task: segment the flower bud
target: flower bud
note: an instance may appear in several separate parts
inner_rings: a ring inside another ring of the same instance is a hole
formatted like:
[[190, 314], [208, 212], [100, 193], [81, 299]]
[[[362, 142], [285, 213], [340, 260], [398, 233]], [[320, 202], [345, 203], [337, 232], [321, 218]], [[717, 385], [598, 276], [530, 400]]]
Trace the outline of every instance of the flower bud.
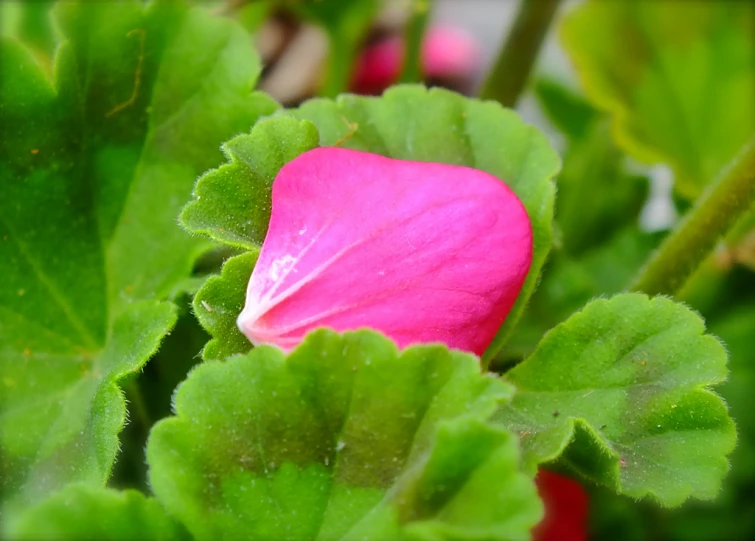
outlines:
[[402, 347], [414, 343], [439, 342], [480, 356], [492, 340], [516, 300], [531, 264], [533, 232], [524, 206], [506, 184], [490, 174], [467, 167], [400, 160], [341, 148], [319, 148], [306, 152], [284, 166], [273, 183], [270, 226], [247, 289], [246, 304], [238, 319], [239, 328], [254, 344], [269, 343], [287, 350], [294, 348], [309, 330], [323, 326], [339, 331], [368, 327], [381, 331]]

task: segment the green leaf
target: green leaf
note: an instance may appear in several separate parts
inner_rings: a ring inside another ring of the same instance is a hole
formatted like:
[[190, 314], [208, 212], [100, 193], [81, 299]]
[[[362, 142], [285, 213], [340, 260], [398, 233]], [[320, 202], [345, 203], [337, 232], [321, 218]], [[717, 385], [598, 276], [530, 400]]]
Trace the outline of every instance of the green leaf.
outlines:
[[[752, 485], [755, 480], [755, 421], [751, 414], [752, 390], [755, 383], [755, 371], [753, 367], [753, 337], [755, 333], [755, 307], [749, 298], [739, 306], [727, 304], [718, 318], [706, 318], [711, 330], [724, 340], [730, 355], [730, 377], [718, 390], [726, 402], [737, 423], [739, 442], [731, 457], [731, 472], [724, 485], [724, 489], [714, 502], [692, 506], [686, 506], [670, 516], [666, 523], [671, 531], [666, 537], [682, 540], [705, 540], [713, 538], [730, 539], [748, 539], [755, 530], [755, 517], [749, 512], [755, 504], [755, 497], [752, 492]], [[752, 285], [752, 273], [748, 282]]]
[[573, 142], [565, 158], [563, 171], [559, 178], [556, 208], [557, 223], [561, 230], [564, 250], [572, 254], [579, 254], [595, 246], [609, 241], [621, 229], [638, 223], [641, 210], [648, 196], [648, 178], [627, 174], [624, 167], [624, 154], [617, 149], [611, 140], [607, 120], [600, 117], [587, 128], [584, 137]]
[[271, 211], [271, 188], [278, 171], [289, 161], [318, 145], [318, 132], [310, 123], [284, 118], [263, 120], [253, 127], [250, 134], [240, 135], [223, 145], [222, 149], [230, 162], [217, 169], [208, 172], [199, 179], [193, 192], [194, 200], [186, 205], [180, 216], [181, 224], [190, 232], [207, 235], [227, 245], [248, 250], [260, 248], [266, 234]]
[[628, 173], [625, 166], [625, 154], [618, 149], [609, 136], [607, 118], [562, 85], [551, 81], [541, 81], [537, 86], [540, 102], [568, 136], [568, 149], [564, 158], [563, 170], [558, 179], [558, 195], [555, 212], [558, 241], [545, 267], [538, 287], [529, 302], [520, 324], [496, 362], [497, 367], [517, 361], [530, 354], [546, 331], [562, 322], [593, 297], [624, 291], [658, 243], [659, 235], [645, 233], [639, 229], [639, 216], [647, 196], [648, 179]]
[[540, 79], [535, 88], [540, 104], [553, 122], [568, 138], [568, 148], [564, 158], [563, 168], [558, 180], [558, 197], [556, 201], [556, 221], [561, 234], [560, 239], [565, 251], [575, 255], [610, 241], [619, 230], [638, 223], [641, 209], [648, 196], [648, 182], [646, 178], [628, 173], [625, 165], [626, 157], [610, 138], [608, 116], [597, 111], [579, 95], [559, 83], [546, 79]]
[[128, 422], [119, 436], [120, 442], [118, 457], [108, 481], [108, 487], [148, 490], [145, 449], [150, 427], [158, 420], [172, 414], [172, 396], [178, 384], [184, 380], [193, 366], [201, 362], [201, 350], [210, 338], [191, 311], [191, 299], [187, 293], [174, 301], [178, 309], [178, 318], [175, 325], [161, 343], [159, 351], [153, 356], [140, 372], [127, 376], [120, 384], [124, 391], [129, 410]]
[[48, 498], [25, 513], [13, 538], [20, 540], [82, 540], [89, 539], [101, 541], [130, 541], [138, 539], [145, 541], [159, 540], [163, 541], [189, 539], [183, 528], [167, 515], [158, 502], [132, 490], [121, 492], [82, 485], [70, 485], [60, 492]]
[[[596, 539], [605, 538], [638, 541], [652, 540], [665, 541], [708, 541], [712, 539], [741, 540], [750, 539], [755, 531], [755, 516], [751, 511], [755, 506], [755, 495], [751, 489], [755, 478], [755, 422], [751, 414], [752, 391], [755, 380], [752, 345], [755, 334], [755, 307], [745, 293], [743, 303], [741, 290], [752, 290], [753, 279], [751, 274], [742, 280], [731, 280], [739, 297], [732, 302], [727, 298], [722, 299], [719, 316], [711, 316], [706, 311], [706, 322], [710, 330], [724, 341], [730, 356], [730, 377], [717, 390], [726, 402], [736, 422], [740, 440], [730, 458], [732, 470], [725, 480], [721, 492], [714, 501], [690, 502], [678, 509], [662, 510], [653, 505], [639, 505], [628, 498], [610, 495], [604, 490], [590, 498], [592, 503], [598, 506], [591, 509], [591, 520], [600, 521], [591, 528]], [[741, 306], [736, 306], [737, 299], [741, 302]]]
[[565, 18], [562, 29], [563, 40], [590, 97], [595, 104], [613, 115], [615, 142], [634, 157], [647, 163], [666, 162], [674, 169], [678, 193], [693, 199], [735, 155], [755, 131], [755, 71], [755, 7], [751, 2], [723, 1], [718, 2], [678, 0], [647, 2], [624, 0], [605, 2], [593, 0], [578, 7]]
[[13, 0], [0, 3], [0, 34], [14, 37], [22, 41], [33, 50], [38, 60], [42, 63], [46, 70], [50, 70], [55, 47], [58, 42], [50, 12], [55, 2], [54, 0], [40, 0], [28, 1]]
[[510, 398], [512, 388], [490, 375], [482, 375], [477, 358], [439, 346], [415, 346], [399, 352], [393, 343], [377, 333], [365, 330], [339, 335], [325, 329], [313, 332], [287, 357], [275, 347], [263, 346], [223, 362], [207, 362], [196, 368], [175, 395], [176, 417], [159, 422], [153, 429], [147, 450], [152, 488], [167, 510], [179, 519], [197, 539], [240, 538], [285, 539], [457, 539], [470, 537], [490, 539], [525, 539], [542, 511], [531, 481], [517, 469], [516, 441], [509, 433], [484, 423], [500, 401]]
[[[710, 322], [711, 330], [724, 339], [731, 356], [731, 378], [721, 386], [720, 391], [737, 420], [740, 441], [732, 457], [735, 482], [744, 486], [746, 491], [752, 496], [749, 487], [755, 480], [755, 419], [750, 413], [750, 405], [752, 397], [752, 390], [755, 383], [755, 354], [753, 350], [753, 338], [755, 334], [755, 305], [750, 302], [741, 306], [733, 307], [719, 318]], [[754, 275], [750, 274], [751, 283]]]
[[550, 257], [537, 290], [531, 299], [518, 327], [502, 354], [513, 360], [519, 360], [531, 354], [546, 332], [561, 323], [595, 297], [615, 294], [624, 291], [637, 272], [660, 242], [663, 233], [648, 234], [635, 227], [630, 227], [614, 235], [611, 240], [588, 251], [576, 258], [558, 250]]
[[558, 458], [584, 476], [635, 498], [651, 495], [667, 506], [679, 505], [689, 496], [707, 500], [715, 496], [728, 469], [727, 455], [735, 447], [736, 433], [724, 402], [707, 387], [726, 380], [726, 350], [716, 338], [705, 334], [702, 319], [688, 308], [662, 297], [650, 299], [640, 294], [623, 294], [608, 300], [597, 300], [546, 335], [532, 356], [509, 372], [506, 377], [519, 389], [512, 403], [501, 408], [494, 419], [520, 435], [529, 468]]
[[140, 369], [176, 320], [173, 306], [162, 302], [187, 275], [206, 241], [189, 237], [174, 223], [197, 175], [223, 158], [217, 145], [275, 108], [268, 98], [249, 94], [260, 69], [244, 31], [229, 21], [214, 18], [176, 2], [157, 2], [143, 8], [140, 2], [59, 3], [55, 10], [57, 24], [66, 40], [58, 50], [53, 81], [49, 80], [30, 52], [14, 39], [0, 38], [0, 273], [0, 435], [0, 457], [4, 478], [4, 496], [21, 505], [75, 480], [103, 484], [109, 475], [118, 445], [116, 436], [125, 422], [125, 403], [115, 381]]
[[533, 91], [549, 120], [571, 140], [578, 140], [585, 136], [590, 128], [599, 116], [599, 112], [590, 105], [587, 100], [577, 93], [556, 81], [548, 78], [542, 78], [535, 81]]
[[[4, 473], [4, 498], [15, 498], [9, 508], [34, 501], [71, 481], [83, 481], [102, 485], [109, 476], [118, 448], [118, 434], [123, 427], [126, 415], [125, 398], [115, 382], [141, 368], [175, 320], [175, 308], [167, 302], [141, 301], [129, 305], [110, 325], [107, 339], [101, 347], [82, 344], [82, 336], [65, 333], [65, 328], [77, 321], [74, 313], [53, 325], [43, 319], [33, 320], [5, 306], [0, 311], [2, 335], [14, 338], [4, 340], [0, 346], [3, 391], [0, 430], [2, 469]], [[67, 306], [52, 293], [50, 308], [42, 317], [52, 317]]]
[[203, 359], [221, 360], [231, 355], [249, 352], [251, 346], [249, 341], [240, 331], [236, 322], [245, 302], [246, 288], [258, 256], [258, 251], [251, 251], [229, 259], [223, 266], [221, 275], [210, 277], [194, 298], [193, 305], [195, 314], [202, 325], [214, 338], [207, 343], [202, 352]]

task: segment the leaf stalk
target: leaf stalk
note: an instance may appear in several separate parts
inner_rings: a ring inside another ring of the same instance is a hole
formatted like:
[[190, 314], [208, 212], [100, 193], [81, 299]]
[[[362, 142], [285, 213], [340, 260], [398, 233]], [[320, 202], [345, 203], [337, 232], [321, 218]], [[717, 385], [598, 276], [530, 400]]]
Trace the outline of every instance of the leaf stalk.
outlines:
[[630, 287], [634, 291], [641, 291], [653, 295], [660, 294], [673, 295], [679, 291], [715, 247], [718, 242], [755, 204], [755, 134], [744, 146], [738, 154], [699, 198], [696, 203], [653, 255]]
[[407, 24], [404, 32], [405, 50], [404, 60], [400, 82], [405, 83], [416, 83], [421, 82], [423, 78], [422, 65], [422, 46], [424, 34], [430, 18], [430, 6], [428, 0], [414, 0], [412, 7], [412, 14]]
[[521, 0], [520, 7], [513, 25], [489, 75], [480, 92], [480, 98], [496, 100], [504, 106], [513, 108], [524, 90], [540, 50], [561, 0]]

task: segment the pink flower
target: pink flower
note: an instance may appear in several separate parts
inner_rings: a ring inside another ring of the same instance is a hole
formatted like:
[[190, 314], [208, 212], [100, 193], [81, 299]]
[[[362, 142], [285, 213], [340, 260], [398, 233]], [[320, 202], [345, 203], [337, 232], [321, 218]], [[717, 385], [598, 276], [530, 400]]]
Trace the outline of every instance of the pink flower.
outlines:
[[254, 344], [271, 343], [287, 350], [295, 347], [309, 330], [323, 326], [339, 331], [368, 327], [381, 331], [403, 347], [411, 343], [436, 342], [481, 355], [511, 310], [531, 264], [532, 236], [530, 223], [523, 205], [505, 183], [490, 174], [466, 167], [398, 160], [342, 148], [319, 148], [306, 152], [284, 166], [273, 183], [272, 214], [269, 229], [247, 289], [246, 304], [238, 319], [239, 328]]
[[586, 541], [588, 537], [587, 532], [587, 523], [589, 502], [587, 494], [579, 483], [567, 477], [544, 470], [539, 470], [536, 480], [539, 494], [544, 503], [545, 509], [545, 517], [533, 531], [533, 541]]
[[[423, 39], [421, 55], [421, 65], [425, 79], [462, 78], [471, 78], [480, 65], [481, 55], [480, 47], [472, 37], [460, 30], [452, 27], [438, 26], [429, 29]], [[369, 46], [363, 51], [357, 63], [351, 85], [352, 91], [361, 94], [379, 94], [399, 79], [405, 55], [405, 44], [402, 36], [392, 36]]]

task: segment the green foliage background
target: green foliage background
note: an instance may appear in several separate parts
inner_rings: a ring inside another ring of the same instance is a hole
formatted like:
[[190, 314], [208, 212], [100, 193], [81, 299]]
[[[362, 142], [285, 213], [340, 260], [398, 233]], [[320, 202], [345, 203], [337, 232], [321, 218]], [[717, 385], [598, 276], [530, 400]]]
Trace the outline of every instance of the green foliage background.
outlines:
[[[755, 132], [755, 8], [747, 2], [588, 0], [565, 15], [558, 32], [585, 92], [544, 75], [530, 87], [566, 147], [559, 177], [559, 159], [544, 136], [509, 109], [435, 89], [403, 85], [376, 99], [342, 95], [356, 53], [380, 4], [373, 0], [265, 1], [220, 16], [221, 3], [156, 0], [144, 6], [137, 2], [3, 2], [0, 10], [0, 520], [5, 538], [199, 539], [232, 536], [319, 538], [362, 536], [420, 539], [524, 539], [543, 513], [530, 478], [541, 464], [580, 479], [590, 492], [592, 537], [618, 539], [749, 539], [755, 531], [755, 426], [750, 417], [755, 331], [755, 207], [745, 215], [674, 299], [624, 293], [668, 232], [647, 232], [639, 223], [650, 180], [631, 160], [671, 167], [677, 211], [686, 212]], [[253, 350], [234, 324], [267, 227], [272, 182], [281, 165], [317, 145], [345, 146], [398, 158], [463, 164], [489, 171], [513, 187], [528, 209], [536, 236], [533, 268], [515, 309], [483, 360], [502, 377], [482, 373], [478, 359], [434, 345], [398, 350], [378, 333], [314, 333], [288, 357], [267, 346]], [[276, 8], [322, 26], [333, 47], [320, 93], [327, 96], [286, 111], [255, 87], [261, 68], [248, 35]]]

